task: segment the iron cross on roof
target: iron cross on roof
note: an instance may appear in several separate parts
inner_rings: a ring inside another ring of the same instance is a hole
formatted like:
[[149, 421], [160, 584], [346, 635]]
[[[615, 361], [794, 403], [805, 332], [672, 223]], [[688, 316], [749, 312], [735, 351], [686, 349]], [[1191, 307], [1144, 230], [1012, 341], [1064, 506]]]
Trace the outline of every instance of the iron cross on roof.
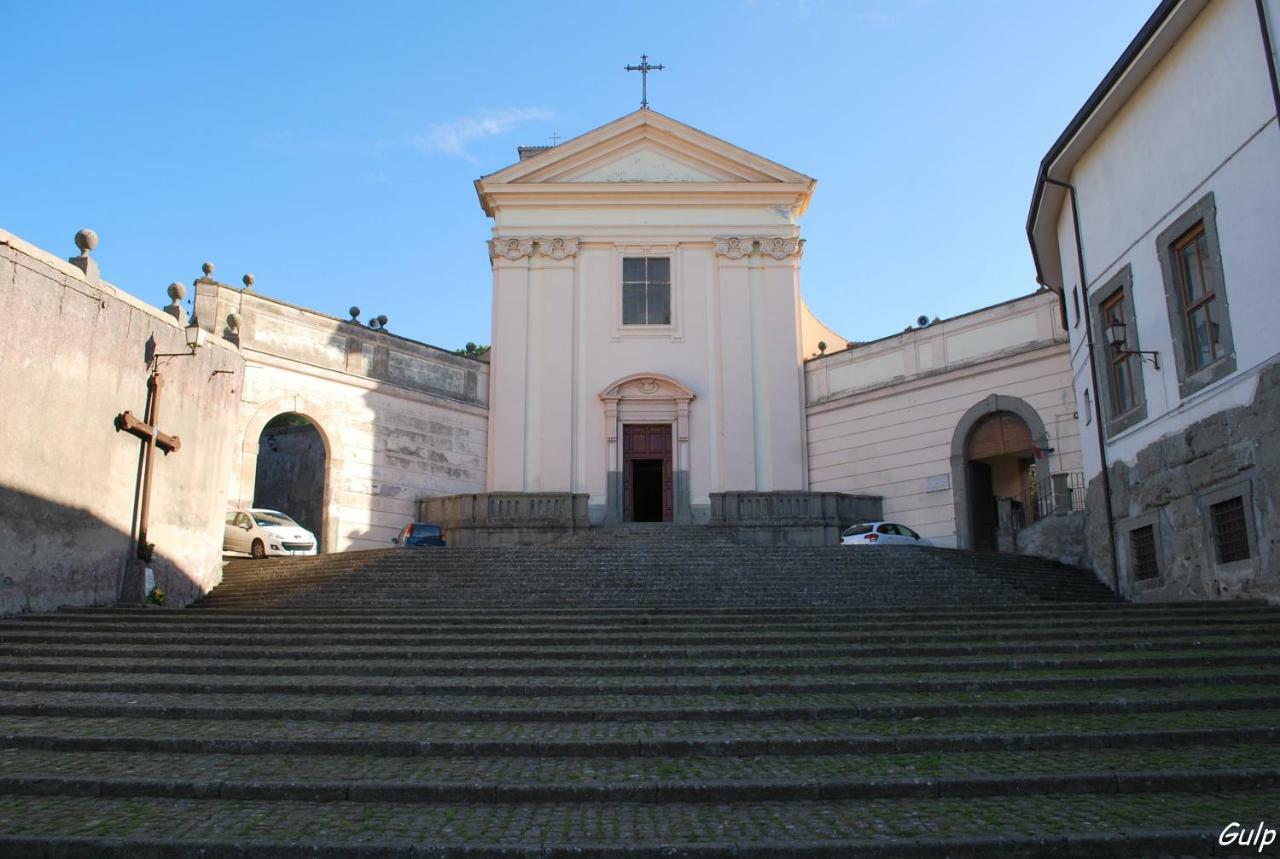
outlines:
[[656, 71], [665, 69], [663, 65], [650, 65], [647, 59], [647, 54], [642, 54], [642, 59], [640, 65], [626, 65], [625, 71], [640, 71], [642, 75], [642, 97], [641, 108], [648, 108], [647, 93], [647, 74], [651, 71]]

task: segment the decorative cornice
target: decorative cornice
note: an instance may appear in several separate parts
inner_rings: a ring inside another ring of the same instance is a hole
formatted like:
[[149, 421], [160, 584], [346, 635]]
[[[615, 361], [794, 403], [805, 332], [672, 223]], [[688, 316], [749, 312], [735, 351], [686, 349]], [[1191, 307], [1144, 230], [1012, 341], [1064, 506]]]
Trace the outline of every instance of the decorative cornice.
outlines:
[[802, 256], [804, 240], [793, 238], [762, 237], [757, 239], [760, 244], [761, 252], [778, 260], [782, 260], [789, 256], [794, 256], [798, 259]]
[[561, 260], [576, 255], [579, 241], [577, 238], [539, 238], [537, 240], [541, 254], [556, 260]]
[[534, 238], [499, 238], [488, 241], [490, 258], [493, 259], [499, 256], [512, 261], [518, 260], [532, 254], [534, 242]]
[[755, 239], [747, 237], [715, 237], [713, 240], [715, 244], [715, 253], [726, 257], [732, 260], [740, 259], [749, 255], [752, 251]]

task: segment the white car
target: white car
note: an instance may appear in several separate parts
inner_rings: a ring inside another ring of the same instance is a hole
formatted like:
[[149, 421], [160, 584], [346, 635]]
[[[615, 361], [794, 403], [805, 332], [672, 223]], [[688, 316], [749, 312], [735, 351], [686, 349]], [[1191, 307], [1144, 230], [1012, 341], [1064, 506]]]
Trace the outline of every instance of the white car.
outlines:
[[933, 544], [906, 526], [896, 523], [878, 521], [854, 524], [842, 533], [841, 545], [895, 545], [932, 546]]
[[315, 536], [284, 514], [273, 510], [251, 508], [231, 511], [226, 514], [223, 553], [249, 555], [255, 558], [264, 558], [269, 556], [312, 555], [317, 554], [317, 542]]

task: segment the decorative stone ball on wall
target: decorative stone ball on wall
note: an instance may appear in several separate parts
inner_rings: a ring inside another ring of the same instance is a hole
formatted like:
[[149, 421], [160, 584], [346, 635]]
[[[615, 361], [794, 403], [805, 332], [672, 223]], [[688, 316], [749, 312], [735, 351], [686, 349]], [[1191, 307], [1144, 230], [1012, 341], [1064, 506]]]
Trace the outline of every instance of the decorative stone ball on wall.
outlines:
[[74, 241], [77, 247], [83, 254], [87, 254], [94, 250], [98, 246], [99, 238], [96, 232], [91, 229], [86, 228], [80, 230], [75, 234]]

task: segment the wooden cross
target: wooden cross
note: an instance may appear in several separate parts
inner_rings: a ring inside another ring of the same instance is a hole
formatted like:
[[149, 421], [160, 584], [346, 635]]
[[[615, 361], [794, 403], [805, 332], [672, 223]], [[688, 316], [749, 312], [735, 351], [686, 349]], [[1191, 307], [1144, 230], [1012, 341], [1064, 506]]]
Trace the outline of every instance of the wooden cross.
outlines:
[[652, 65], [648, 63], [647, 54], [642, 54], [642, 60], [640, 65], [626, 65], [625, 71], [640, 71], [642, 75], [642, 97], [641, 108], [648, 108], [647, 93], [647, 74], [651, 71], [664, 70], [664, 65]]
[[553, 147], [557, 145], [560, 139], [561, 139], [558, 133], [553, 133], [553, 135], [549, 138], [552, 142]]
[[157, 447], [166, 455], [180, 449], [180, 437], [167, 435], [157, 429], [159, 396], [163, 385], [163, 377], [157, 372], [153, 372], [148, 380], [148, 394], [144, 420], [140, 420], [128, 411], [123, 412], [114, 419], [116, 430], [130, 433], [141, 439], [144, 445], [144, 461], [142, 467], [142, 491], [138, 524], [138, 534], [136, 548], [137, 556], [145, 560], [151, 560], [146, 555], [147, 537], [154, 454]]

